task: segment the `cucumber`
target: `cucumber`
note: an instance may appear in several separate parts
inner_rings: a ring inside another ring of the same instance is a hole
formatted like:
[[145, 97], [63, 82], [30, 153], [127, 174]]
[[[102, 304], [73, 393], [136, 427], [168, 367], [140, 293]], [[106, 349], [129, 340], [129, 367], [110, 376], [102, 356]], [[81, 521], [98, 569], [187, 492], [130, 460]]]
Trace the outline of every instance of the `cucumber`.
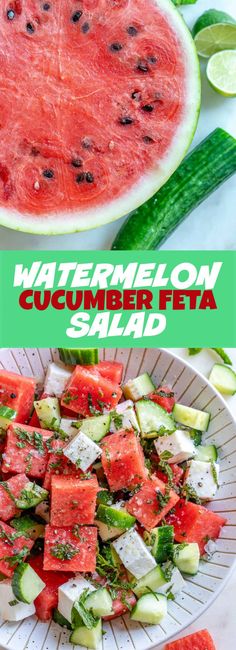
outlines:
[[15, 596], [19, 601], [30, 604], [36, 599], [38, 595], [42, 592], [46, 585], [28, 563], [21, 562], [16, 568], [13, 575], [12, 582], [12, 589]]
[[103, 522], [99, 521], [100, 520], [95, 519], [94, 524], [97, 526], [99, 535], [103, 542], [105, 542], [109, 540], [113, 540], [121, 535], [125, 532], [125, 529], [120, 528], [116, 526], [109, 526]]
[[127, 512], [124, 508], [118, 509], [117, 507], [107, 506], [101, 503], [98, 507], [96, 517], [97, 520], [104, 523], [109, 527], [113, 527], [120, 528], [124, 530], [127, 530], [132, 527], [135, 523], [135, 518]]
[[18, 413], [14, 410], [6, 406], [2, 405], [0, 405], [0, 428], [6, 431], [11, 423], [11, 421], [15, 419], [17, 414]]
[[123, 387], [123, 391], [126, 399], [133, 400], [131, 401], [136, 401], [155, 390], [155, 387], [148, 373], [145, 373], [133, 379], [130, 379]]
[[52, 617], [54, 621], [62, 627], [69, 629], [67, 630], [72, 630], [72, 627], [69, 621], [61, 614], [57, 608], [56, 607], [53, 611], [53, 615]]
[[28, 515], [24, 515], [20, 517], [16, 517], [10, 521], [10, 525], [18, 531], [22, 533], [22, 535], [28, 535], [31, 539], [35, 540], [39, 538], [44, 536], [45, 526], [39, 523], [32, 518]]
[[98, 363], [99, 361], [98, 353], [98, 349], [89, 348], [77, 349], [72, 348], [70, 349], [58, 348], [59, 352], [59, 356], [62, 362], [67, 365], [93, 365]]
[[177, 422], [183, 425], [203, 432], [207, 431], [209, 424], [210, 418], [210, 414], [207, 412], [201, 411], [197, 409], [180, 404], [176, 403], [173, 409], [173, 416]]
[[113, 614], [112, 601], [111, 597], [108, 591], [105, 587], [101, 587], [95, 591], [91, 592], [87, 597], [84, 603], [84, 605], [88, 610], [92, 612], [94, 616], [99, 618], [109, 616]]
[[160, 246], [189, 213], [194, 209], [225, 181], [236, 172], [236, 139], [222, 129], [216, 128], [209, 136], [190, 152], [167, 182], [156, 194], [140, 207], [136, 209], [121, 228], [112, 245], [112, 250], [142, 250], [153, 249]]
[[173, 4], [176, 6], [185, 5], [194, 4], [198, 1], [196, 0], [172, 0]]
[[200, 555], [199, 547], [197, 543], [184, 543], [180, 544], [174, 545], [173, 558], [174, 563], [179, 570], [184, 573], [191, 575], [195, 575], [198, 571], [199, 567]]
[[215, 364], [212, 369], [209, 376], [209, 380], [219, 392], [223, 394], [234, 395], [236, 392], [236, 373], [230, 368], [221, 364]]
[[47, 398], [34, 402], [34, 407], [40, 423], [40, 426], [45, 429], [54, 429], [59, 428], [61, 419], [60, 412], [60, 407], [58, 398], [54, 397], [47, 397]]
[[166, 581], [164, 574], [160, 566], [157, 566], [144, 576], [138, 580], [133, 588], [134, 593], [138, 598], [145, 594], [150, 592], [150, 590], [154, 591], [158, 591], [160, 587], [164, 585]]
[[216, 462], [218, 458], [218, 454], [217, 449], [215, 445], [211, 445], [201, 446], [201, 445], [196, 448], [196, 454], [194, 458], [196, 460], [198, 460], [208, 462]]
[[102, 504], [106, 505], [111, 506], [113, 502], [113, 495], [106, 489], [101, 489], [97, 494], [97, 503], [98, 505]]
[[170, 415], [160, 406], [154, 402], [147, 399], [143, 400], [141, 399], [135, 404], [136, 412], [142, 435], [142, 437], [147, 438], [156, 438], [159, 431], [164, 429], [167, 433], [172, 432], [176, 429], [174, 421], [171, 415]]
[[152, 553], [154, 556], [157, 564], [162, 564], [168, 560], [172, 559], [173, 554], [174, 540], [174, 530], [173, 526], [169, 525], [164, 525], [152, 530], [151, 535], [152, 542], [153, 544]]
[[142, 596], [141, 597], [136, 604], [133, 609], [130, 616], [131, 620], [137, 621], [138, 622], [151, 624], [155, 625], [159, 624], [162, 620], [167, 614], [167, 599], [164, 595], [158, 594], [149, 593]]
[[48, 491], [43, 488], [37, 484], [30, 481], [21, 492], [21, 494], [15, 500], [16, 507], [23, 510], [37, 506], [40, 502], [44, 501], [48, 496]]
[[98, 646], [102, 639], [102, 629], [101, 620], [99, 620], [96, 625], [96, 626], [91, 629], [89, 629], [82, 625], [73, 631], [69, 639], [71, 644], [84, 646], [92, 650], [96, 650], [97, 646]]
[[79, 429], [91, 439], [95, 442], [99, 442], [110, 430], [111, 416], [110, 414], [104, 414], [106, 415], [93, 416], [83, 420], [78, 421], [73, 423], [75, 430]]

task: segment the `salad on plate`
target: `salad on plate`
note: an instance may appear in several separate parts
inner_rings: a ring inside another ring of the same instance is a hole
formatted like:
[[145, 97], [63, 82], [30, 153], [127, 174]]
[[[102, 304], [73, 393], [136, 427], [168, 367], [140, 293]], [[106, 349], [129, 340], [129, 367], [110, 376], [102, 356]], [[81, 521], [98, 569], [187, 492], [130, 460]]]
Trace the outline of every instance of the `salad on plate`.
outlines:
[[147, 372], [122, 383], [123, 365], [116, 361], [98, 361], [98, 350], [59, 349], [60, 362], [48, 365], [43, 389], [39, 389], [36, 379], [16, 374], [7, 370], [0, 370], [0, 417], [1, 471], [0, 494], [0, 616], [6, 621], [19, 621], [35, 613], [42, 622], [53, 618], [56, 623], [69, 629], [71, 644], [96, 648], [102, 638], [102, 621], [112, 619], [129, 612], [131, 620], [144, 624], [159, 625], [167, 614], [169, 601], [185, 588], [186, 577], [197, 574], [201, 557], [208, 558], [227, 519], [207, 509], [207, 503], [215, 497], [219, 484], [220, 468], [216, 446], [204, 444], [204, 435], [210, 422], [210, 413], [177, 402], [170, 385], [155, 386]]

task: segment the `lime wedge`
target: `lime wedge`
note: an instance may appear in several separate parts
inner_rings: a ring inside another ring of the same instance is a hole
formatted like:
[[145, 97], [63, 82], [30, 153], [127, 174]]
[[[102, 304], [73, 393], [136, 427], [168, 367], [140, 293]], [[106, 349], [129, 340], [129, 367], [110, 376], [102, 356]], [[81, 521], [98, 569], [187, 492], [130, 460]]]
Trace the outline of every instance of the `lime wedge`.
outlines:
[[228, 49], [236, 49], [236, 21], [228, 14], [226, 12], [210, 9], [202, 14], [198, 19], [195, 24], [192, 31], [197, 51], [199, 55], [206, 58], [211, 56], [217, 52]]
[[210, 59], [207, 66], [207, 77], [210, 83], [217, 92], [222, 95], [228, 97], [236, 97], [236, 50], [224, 50], [226, 51], [219, 52], [213, 55]]

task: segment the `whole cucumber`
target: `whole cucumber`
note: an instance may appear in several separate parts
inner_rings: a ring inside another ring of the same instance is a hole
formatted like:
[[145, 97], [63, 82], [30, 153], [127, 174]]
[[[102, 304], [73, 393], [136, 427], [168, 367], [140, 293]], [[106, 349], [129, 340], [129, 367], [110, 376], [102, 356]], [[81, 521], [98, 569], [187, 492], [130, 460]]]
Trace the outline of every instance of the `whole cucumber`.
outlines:
[[160, 246], [191, 211], [195, 208], [225, 181], [236, 172], [236, 139], [221, 128], [217, 128], [211, 133], [186, 157], [164, 186], [152, 197], [131, 214], [118, 233], [112, 245], [112, 250], [141, 250], [154, 249]]

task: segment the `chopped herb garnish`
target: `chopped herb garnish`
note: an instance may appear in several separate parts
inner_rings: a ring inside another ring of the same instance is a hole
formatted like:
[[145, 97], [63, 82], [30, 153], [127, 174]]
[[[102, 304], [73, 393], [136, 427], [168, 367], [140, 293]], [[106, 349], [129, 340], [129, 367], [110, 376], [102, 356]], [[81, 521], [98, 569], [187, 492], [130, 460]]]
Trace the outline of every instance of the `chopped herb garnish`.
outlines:
[[79, 553], [79, 550], [71, 544], [69, 543], [62, 543], [58, 542], [53, 546], [51, 547], [50, 552], [53, 557], [55, 557], [60, 560], [70, 560], [76, 555]]
[[199, 505], [201, 504], [201, 501], [198, 496], [194, 488], [191, 486], [187, 484], [185, 484], [182, 491], [183, 495], [186, 499], [186, 501], [190, 501], [189, 500], [193, 501]]
[[110, 414], [116, 429], [121, 429], [122, 427], [123, 422], [123, 418], [121, 414], [117, 413], [118, 412], [114, 410], [110, 412]]

